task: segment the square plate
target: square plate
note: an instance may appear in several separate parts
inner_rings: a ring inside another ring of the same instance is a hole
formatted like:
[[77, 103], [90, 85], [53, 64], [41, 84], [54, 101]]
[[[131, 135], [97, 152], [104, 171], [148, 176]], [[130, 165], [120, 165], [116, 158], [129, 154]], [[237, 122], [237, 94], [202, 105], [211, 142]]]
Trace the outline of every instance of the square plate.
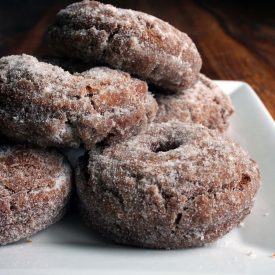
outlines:
[[[91, 232], [78, 216], [74, 208], [62, 220], [55, 224], [31, 237], [32, 242], [27, 244], [26, 239], [0, 248], [0, 275], [23, 274], [44, 274], [76, 274], [80, 275], [87, 274], [128, 274], [214, 274], [274, 274], [275, 258], [271, 258], [275, 250], [275, 186], [274, 182], [275, 176], [275, 125], [273, 120], [262, 103], [249, 85], [245, 83], [236, 81], [217, 81], [216, 83], [230, 96], [235, 107], [235, 112], [231, 119], [231, 125], [226, 134], [248, 151], [251, 157], [258, 162], [261, 170], [262, 186], [259, 192], [251, 214], [246, 218], [242, 227], [237, 227], [219, 241], [205, 247], [174, 250], [160, 250], [144, 249], [113, 244], [103, 239], [95, 232]], [[72, 163], [75, 163], [77, 156], [83, 154], [83, 150], [67, 150], [66, 152]]]

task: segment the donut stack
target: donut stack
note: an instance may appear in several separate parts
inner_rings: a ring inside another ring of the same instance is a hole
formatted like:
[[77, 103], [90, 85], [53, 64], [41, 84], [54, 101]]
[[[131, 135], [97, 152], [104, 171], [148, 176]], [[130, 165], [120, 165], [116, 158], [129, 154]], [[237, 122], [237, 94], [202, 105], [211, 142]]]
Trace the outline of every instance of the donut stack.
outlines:
[[[71, 5], [58, 13], [55, 21], [47, 32], [48, 42], [55, 55], [37, 58], [27, 55], [4, 57], [0, 59], [0, 123], [5, 126], [0, 129], [0, 134], [20, 143], [26, 142], [40, 146], [77, 147], [83, 144], [88, 151], [79, 160], [76, 167], [75, 178], [79, 208], [81, 215], [87, 224], [115, 242], [149, 248], [179, 248], [199, 246], [212, 242], [226, 234], [249, 214], [260, 185], [259, 167], [240, 146], [222, 135], [229, 125], [228, 118], [234, 111], [229, 97], [212, 81], [200, 73], [202, 62], [195, 45], [189, 37], [165, 22], [145, 13], [117, 8], [94, 1], [85, 0]], [[23, 210], [30, 202], [27, 194], [21, 202], [11, 203], [20, 194], [20, 190], [36, 192], [37, 188], [50, 200], [47, 189], [54, 193], [52, 186], [61, 187], [59, 176], [66, 177], [60, 172], [46, 188], [25, 187], [25, 167], [33, 167], [31, 159], [24, 150], [50, 150], [16, 146], [1, 146], [1, 150], [6, 164], [19, 149], [23, 157], [13, 159], [13, 164], [0, 165], [0, 181], [4, 194], [0, 199], [1, 230], [9, 230], [21, 222], [18, 233], [0, 236], [0, 244], [5, 244], [33, 234], [45, 227], [41, 212], [35, 222], [43, 225], [32, 231], [28, 229], [31, 212]], [[60, 218], [65, 210], [64, 202], [48, 225]], [[10, 188], [9, 181], [14, 181], [17, 172], [21, 175], [17, 188]], [[63, 200], [67, 202], [71, 192], [64, 192]], [[19, 170], [13, 175], [10, 171], [15, 166]], [[71, 172], [66, 172], [67, 178], [71, 179]], [[12, 178], [7, 182], [5, 172]], [[33, 170], [40, 169], [40, 163]]]

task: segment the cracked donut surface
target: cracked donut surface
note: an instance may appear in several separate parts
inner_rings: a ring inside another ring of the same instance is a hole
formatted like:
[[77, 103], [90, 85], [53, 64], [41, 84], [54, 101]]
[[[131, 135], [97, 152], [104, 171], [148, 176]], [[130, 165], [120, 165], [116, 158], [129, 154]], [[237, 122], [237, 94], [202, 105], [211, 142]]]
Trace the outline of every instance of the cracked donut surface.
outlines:
[[157, 108], [156, 102], [148, 91], [146, 83], [137, 79], [131, 78], [129, 74], [117, 70], [113, 70], [106, 67], [96, 67], [82, 73], [73, 75], [56, 66], [40, 62], [36, 58], [26, 55], [4, 57], [0, 59], [0, 120], [1, 126], [0, 133], [20, 141], [26, 141], [44, 146], [56, 146], [61, 147], [68, 146], [77, 147], [84, 142], [87, 149], [93, 147], [95, 143], [102, 141], [109, 143], [128, 138], [146, 130], [148, 124], [154, 119]]
[[216, 129], [223, 133], [228, 128], [229, 124], [228, 120], [230, 116], [235, 111], [231, 101], [230, 97], [226, 94], [211, 80], [204, 75], [200, 73], [200, 79], [194, 86], [188, 89], [173, 93], [157, 90], [153, 92], [159, 108], [154, 122], [158, 123], [163, 122], [167, 122], [171, 120], [179, 120], [180, 122], [195, 123], [201, 124], [210, 129]]
[[84, 2], [75, 3], [62, 10], [58, 13], [55, 21], [49, 29], [47, 33], [48, 41], [50, 46], [54, 52], [60, 55], [78, 59], [97, 64], [108, 64], [113, 67], [120, 69], [138, 77], [150, 83], [173, 90], [184, 89], [191, 87], [198, 79], [202, 63], [201, 58], [194, 43], [186, 34], [181, 32], [167, 23], [153, 16], [137, 11], [116, 8], [110, 5], [106, 5], [95, 1], [82, 1]]
[[84, 157], [79, 160], [76, 170], [76, 180], [81, 212], [87, 224], [100, 231], [115, 242], [151, 248], [178, 248], [198, 246], [214, 241], [226, 234], [243, 220], [250, 212], [256, 194], [260, 186], [260, 178], [258, 166], [240, 146], [218, 133], [210, 130], [200, 125], [175, 122], [152, 124], [147, 132], [132, 139], [109, 147], [96, 146]]
[[72, 170], [69, 164], [63, 156], [55, 151], [24, 146], [10, 146], [0, 145], [0, 245], [11, 243], [30, 236], [59, 220], [65, 213], [72, 190]]

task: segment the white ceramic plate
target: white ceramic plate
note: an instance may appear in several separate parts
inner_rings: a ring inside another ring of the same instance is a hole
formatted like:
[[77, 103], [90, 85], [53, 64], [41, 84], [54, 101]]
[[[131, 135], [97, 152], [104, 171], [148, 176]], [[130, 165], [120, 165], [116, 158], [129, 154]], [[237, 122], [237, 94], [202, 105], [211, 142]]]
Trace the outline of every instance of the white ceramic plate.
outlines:
[[[222, 239], [206, 247], [178, 250], [151, 250], [117, 245], [110, 243], [103, 239], [95, 232], [91, 232], [77, 216], [77, 211], [71, 211], [67, 216], [57, 223], [32, 237], [32, 242], [28, 243], [24, 240], [0, 248], [0, 275], [26, 274], [30, 275], [57, 274], [76, 275], [90, 274], [123, 274], [127, 275], [138, 274], [190, 274], [275, 274], [275, 259], [271, 257], [275, 250], [275, 123], [251, 87], [243, 82], [227, 81], [217, 81], [218, 85], [231, 96], [235, 109], [235, 113], [231, 118], [231, 125], [227, 133], [228, 136], [243, 146], [258, 163], [261, 169], [262, 185], [252, 212], [244, 221], [244, 226], [236, 228]], [[67, 153], [73, 163], [82, 151], [68, 150]]]

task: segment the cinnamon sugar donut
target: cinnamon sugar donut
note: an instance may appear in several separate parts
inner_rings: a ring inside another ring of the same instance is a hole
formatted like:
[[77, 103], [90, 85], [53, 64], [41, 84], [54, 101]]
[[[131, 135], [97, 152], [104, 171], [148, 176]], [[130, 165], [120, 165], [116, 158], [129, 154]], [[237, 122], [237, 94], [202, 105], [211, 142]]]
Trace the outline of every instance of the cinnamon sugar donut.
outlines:
[[108, 64], [112, 67], [120, 69], [136, 76], [150, 83], [172, 90], [185, 89], [190, 87], [197, 82], [202, 63], [201, 58], [194, 43], [186, 34], [181, 32], [167, 23], [153, 16], [140, 12], [129, 10], [116, 8], [110, 5], [105, 5], [95, 1], [86, 0], [82, 2], [72, 4], [58, 13], [55, 21], [49, 29], [47, 33], [48, 41], [50, 46], [54, 52], [62, 56], [66, 56], [97, 64]]
[[81, 211], [85, 220], [89, 225], [98, 230], [115, 242], [151, 248], [178, 248], [198, 246], [214, 241], [223, 236], [242, 221], [250, 212], [256, 194], [260, 185], [260, 178], [258, 166], [240, 146], [215, 131], [210, 130], [198, 124], [188, 124], [177, 122], [152, 124], [147, 132], [132, 139], [109, 147], [97, 146], [90, 151], [89, 158], [81, 157], [76, 169], [76, 178], [77, 190], [81, 203]]
[[104, 67], [94, 68], [81, 74], [73, 75], [56, 66], [40, 62], [36, 58], [26, 55], [4, 57], [0, 59], [0, 120], [1, 126], [0, 133], [14, 138], [20, 141], [26, 141], [44, 146], [57, 146], [61, 147], [68, 146], [77, 147], [84, 142], [86, 148], [92, 148], [94, 144], [103, 140], [108, 143], [118, 140], [122, 140], [146, 130], [148, 124], [154, 119], [157, 108], [156, 102], [148, 91], [146, 83], [137, 79], [131, 78], [129, 74]]
[[229, 124], [228, 117], [235, 111], [229, 96], [222, 91], [214, 82], [202, 74], [200, 74], [200, 80], [192, 87], [173, 94], [166, 94], [162, 91], [155, 92], [155, 98], [158, 104], [159, 108], [154, 122], [167, 122], [171, 120], [178, 120], [182, 122], [189, 122], [199, 123], [211, 129], [216, 129], [223, 132], [228, 128]]
[[64, 215], [71, 192], [72, 188], [72, 171], [69, 164], [62, 155], [54, 151], [23, 146], [0, 146], [0, 246], [17, 241], [23, 238], [28, 237], [54, 223]]

